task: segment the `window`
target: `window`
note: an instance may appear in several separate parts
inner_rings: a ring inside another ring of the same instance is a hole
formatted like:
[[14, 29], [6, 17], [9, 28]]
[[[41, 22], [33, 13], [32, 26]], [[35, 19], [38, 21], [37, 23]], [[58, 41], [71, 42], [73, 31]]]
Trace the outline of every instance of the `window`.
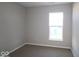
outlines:
[[63, 41], [63, 12], [57, 12], [53, 13], [49, 13], [49, 40], [62, 41]]

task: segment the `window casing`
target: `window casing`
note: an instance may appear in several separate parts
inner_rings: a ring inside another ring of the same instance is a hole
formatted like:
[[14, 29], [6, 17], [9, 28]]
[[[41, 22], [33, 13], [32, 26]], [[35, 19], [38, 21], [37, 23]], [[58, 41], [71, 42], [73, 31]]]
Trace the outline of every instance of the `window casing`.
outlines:
[[51, 12], [53, 13], [49, 13], [49, 40], [62, 41], [63, 41], [63, 12]]

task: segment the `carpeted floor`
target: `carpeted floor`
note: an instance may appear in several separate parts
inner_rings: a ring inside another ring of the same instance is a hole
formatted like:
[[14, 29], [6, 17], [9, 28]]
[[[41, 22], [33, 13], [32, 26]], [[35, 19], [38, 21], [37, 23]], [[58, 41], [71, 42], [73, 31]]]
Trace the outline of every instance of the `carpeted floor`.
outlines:
[[72, 54], [70, 50], [68, 49], [59, 48], [51, 47], [38, 46], [34, 45], [26, 45], [21, 48], [17, 50], [9, 55], [11, 57], [72, 57]]

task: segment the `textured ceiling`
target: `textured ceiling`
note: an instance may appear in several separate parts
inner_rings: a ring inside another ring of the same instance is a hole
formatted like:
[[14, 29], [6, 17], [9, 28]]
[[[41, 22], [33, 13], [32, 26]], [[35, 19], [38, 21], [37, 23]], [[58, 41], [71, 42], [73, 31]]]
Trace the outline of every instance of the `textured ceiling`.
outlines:
[[18, 2], [19, 4], [25, 7], [33, 7], [44, 6], [55, 5], [59, 4], [63, 4], [72, 3], [70, 2]]

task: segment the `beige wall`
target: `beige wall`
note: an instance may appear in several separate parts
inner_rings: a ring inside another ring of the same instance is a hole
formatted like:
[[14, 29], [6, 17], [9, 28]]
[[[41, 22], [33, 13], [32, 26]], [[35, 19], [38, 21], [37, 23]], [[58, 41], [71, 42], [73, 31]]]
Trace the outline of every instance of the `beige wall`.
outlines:
[[73, 25], [72, 30], [72, 35], [73, 33], [72, 38], [72, 51], [74, 56], [79, 57], [79, 3], [74, 3], [73, 6], [73, 16], [72, 27]]
[[0, 50], [3, 49], [8, 50], [8, 51], [12, 50], [25, 42], [24, 37], [24, 25], [25, 15], [25, 11], [24, 7], [22, 7], [15, 3], [1, 3], [0, 1]]
[[[71, 45], [72, 41], [72, 29], [71, 31], [72, 25], [72, 19], [71, 21], [72, 17], [72, 4], [65, 4], [61, 5], [54, 6], [40, 7], [35, 7], [25, 8], [27, 9], [26, 12], [27, 10], [26, 19], [26, 25], [25, 23], [26, 27], [26, 42], [29, 43], [39, 44], [44, 45], [48, 45], [60, 47], [71, 48], [72, 43]], [[62, 12], [63, 10], [64, 14], [64, 37], [63, 35], [64, 39], [62, 40], [65, 40], [61, 42], [57, 41], [53, 41], [49, 40], [49, 29], [48, 25], [49, 17], [49, 12]]]

